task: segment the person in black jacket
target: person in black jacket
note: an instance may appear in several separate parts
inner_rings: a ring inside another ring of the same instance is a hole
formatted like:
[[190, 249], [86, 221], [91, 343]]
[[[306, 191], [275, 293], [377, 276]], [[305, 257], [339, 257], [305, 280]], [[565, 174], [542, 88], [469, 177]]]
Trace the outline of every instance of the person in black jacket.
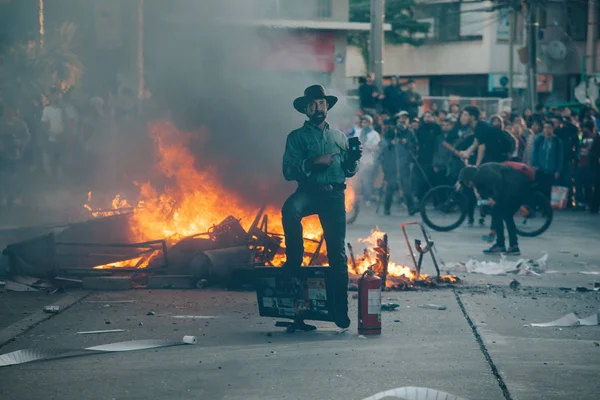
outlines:
[[418, 149], [417, 153], [418, 163], [415, 174], [416, 180], [415, 184], [418, 199], [420, 200], [431, 187], [431, 185], [434, 180], [433, 160], [436, 152], [436, 145], [438, 142], [438, 138], [443, 136], [441, 128], [435, 121], [434, 115], [430, 112], [425, 112], [422, 118], [422, 122], [415, 133], [418, 143]]
[[415, 118], [419, 113], [419, 108], [423, 103], [422, 99], [419, 93], [415, 91], [416, 88], [416, 84], [414, 80], [410, 79], [407, 83], [407, 90], [403, 92], [402, 103], [402, 110], [407, 111], [411, 119]]
[[390, 116], [394, 116], [400, 111], [402, 103], [402, 90], [398, 83], [398, 78], [394, 76], [391, 78], [390, 85], [386, 86], [384, 89], [382, 104], [384, 111], [388, 113]]
[[[502, 253], [510, 255], [520, 255], [514, 215], [527, 200], [532, 190], [533, 184], [526, 176], [512, 167], [501, 163], [487, 163], [477, 167], [464, 167], [459, 176], [460, 182], [476, 190], [482, 200], [488, 200], [488, 204], [491, 208], [492, 218], [492, 227], [496, 234], [496, 242], [490, 249], [484, 250], [484, 254], [497, 254]], [[509, 249], [505, 245], [504, 227], [505, 223], [509, 239]]]
[[558, 184], [568, 188], [567, 208], [572, 208], [573, 198], [573, 178], [577, 156], [579, 152], [579, 130], [571, 121], [571, 113], [569, 108], [562, 109], [562, 118], [553, 118], [553, 122], [555, 126], [555, 135], [561, 140], [563, 147], [563, 165]]
[[379, 90], [374, 81], [374, 74], [371, 73], [367, 75], [366, 80], [362, 81], [359, 87], [359, 96], [360, 106], [363, 111], [367, 114], [373, 116], [377, 113], [377, 109], [379, 102], [380, 95]]

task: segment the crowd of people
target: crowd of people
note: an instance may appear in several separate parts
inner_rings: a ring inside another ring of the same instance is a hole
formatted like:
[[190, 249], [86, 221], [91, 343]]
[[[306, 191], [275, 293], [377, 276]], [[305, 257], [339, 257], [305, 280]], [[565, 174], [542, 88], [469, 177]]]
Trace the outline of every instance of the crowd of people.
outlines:
[[23, 104], [0, 99], [0, 177], [3, 183], [0, 199], [0, 214], [8, 215], [16, 208], [32, 208], [32, 195], [40, 195], [46, 189], [81, 187], [91, 190], [118, 187], [120, 178], [123, 174], [119, 172], [127, 161], [125, 155], [131, 141], [141, 143], [134, 137], [139, 121], [135, 92], [126, 89], [118, 94], [109, 93], [104, 97], [68, 92], [56, 86], [38, 102]]
[[[360, 196], [367, 206], [375, 199], [373, 187], [379, 175], [384, 175], [379, 198], [383, 201], [385, 214], [389, 216], [394, 197], [398, 195], [411, 215], [417, 211], [416, 205], [430, 188], [443, 184], [453, 185], [465, 164], [478, 166], [484, 163], [512, 161], [526, 164], [534, 169], [538, 188], [550, 199], [554, 185], [567, 188], [566, 207], [598, 213], [600, 206], [600, 137], [598, 133], [600, 122], [598, 110], [589, 102], [576, 114], [569, 107], [560, 108], [538, 105], [534, 110], [528, 109], [521, 113], [505, 111], [488, 119], [479, 107], [468, 105], [461, 110], [459, 104], [450, 104], [449, 109], [429, 110], [417, 115], [422, 102], [412, 81], [407, 81], [405, 91], [395, 78], [381, 92], [375, 85], [371, 74], [359, 87], [361, 108], [356, 112], [353, 125], [345, 129], [348, 137], [359, 137], [365, 150], [358, 178], [360, 185]], [[469, 223], [473, 225], [473, 217], [469, 214]]]

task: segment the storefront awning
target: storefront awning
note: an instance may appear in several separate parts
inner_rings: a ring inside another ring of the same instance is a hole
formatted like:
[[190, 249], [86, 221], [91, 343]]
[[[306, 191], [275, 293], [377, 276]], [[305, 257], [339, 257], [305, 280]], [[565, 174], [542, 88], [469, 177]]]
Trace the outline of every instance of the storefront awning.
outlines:
[[[228, 21], [226, 23], [242, 26], [251, 26], [290, 29], [328, 30], [349, 31], [370, 31], [371, 25], [367, 23], [321, 20], [248, 20], [246, 21], [240, 20]], [[391, 31], [391, 24], [384, 24], [384, 30]]]
[[[320, 20], [300, 20], [270, 19], [240, 20], [242, 19], [227, 19], [219, 21], [222, 23], [236, 26], [259, 27], [288, 29], [311, 30], [348, 31], [369, 31], [371, 27], [369, 23], [350, 22], [344, 21]], [[178, 24], [192, 24], [199, 22], [193, 15], [174, 15], [169, 18], [170, 22]], [[391, 31], [391, 24], [384, 24], [384, 31]]]

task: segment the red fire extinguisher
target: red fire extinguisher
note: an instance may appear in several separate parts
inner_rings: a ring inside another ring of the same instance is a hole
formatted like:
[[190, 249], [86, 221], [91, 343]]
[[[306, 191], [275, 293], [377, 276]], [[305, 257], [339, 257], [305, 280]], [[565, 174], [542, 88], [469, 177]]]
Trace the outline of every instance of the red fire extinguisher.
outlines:
[[381, 279], [375, 275], [373, 270], [369, 269], [362, 274], [358, 287], [358, 333], [362, 335], [370, 335], [381, 334]]

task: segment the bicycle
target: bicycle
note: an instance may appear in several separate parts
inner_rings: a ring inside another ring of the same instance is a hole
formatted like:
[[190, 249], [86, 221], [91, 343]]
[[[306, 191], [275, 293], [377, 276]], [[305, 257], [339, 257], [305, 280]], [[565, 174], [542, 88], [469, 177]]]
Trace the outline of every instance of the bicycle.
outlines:
[[[423, 198], [420, 205], [420, 214], [424, 223], [432, 229], [441, 232], [449, 232], [459, 227], [467, 217], [468, 211], [468, 195], [467, 188], [458, 182], [455, 186], [443, 185], [435, 187], [428, 191]], [[536, 237], [545, 232], [551, 225], [553, 218], [553, 210], [550, 202], [541, 192], [534, 188], [531, 194], [515, 215], [515, 222], [518, 235], [524, 237]], [[477, 206], [481, 207], [486, 206], [485, 201], [479, 200]]]

